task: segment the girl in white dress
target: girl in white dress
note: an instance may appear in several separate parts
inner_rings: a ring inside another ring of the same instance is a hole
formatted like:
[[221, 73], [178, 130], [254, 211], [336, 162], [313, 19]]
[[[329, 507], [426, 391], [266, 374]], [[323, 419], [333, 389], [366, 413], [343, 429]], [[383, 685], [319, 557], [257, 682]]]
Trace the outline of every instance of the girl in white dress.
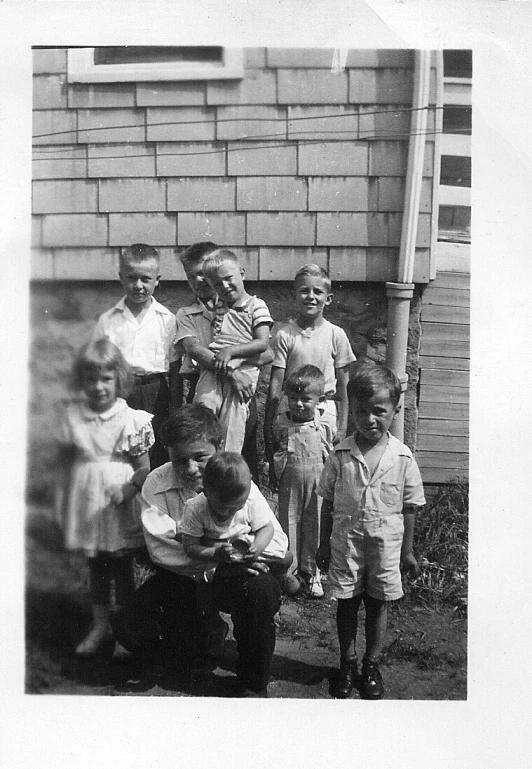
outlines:
[[60, 455], [59, 464], [63, 471], [63, 479], [57, 501], [67, 549], [84, 551], [88, 558], [93, 623], [87, 637], [76, 647], [76, 654], [83, 656], [93, 655], [107, 642], [113, 638], [109, 621], [111, 581], [114, 581], [116, 607], [128, 600], [134, 589], [132, 551], [144, 545], [140, 516], [139, 492], [149, 471], [149, 449], [155, 441], [151, 424], [152, 415], [145, 411], [131, 409], [122, 396], [127, 396], [132, 380], [130, 369], [119, 349], [107, 339], [97, 339], [82, 348], [74, 365], [74, 382], [84, 397], [68, 404], [60, 422], [59, 433]]

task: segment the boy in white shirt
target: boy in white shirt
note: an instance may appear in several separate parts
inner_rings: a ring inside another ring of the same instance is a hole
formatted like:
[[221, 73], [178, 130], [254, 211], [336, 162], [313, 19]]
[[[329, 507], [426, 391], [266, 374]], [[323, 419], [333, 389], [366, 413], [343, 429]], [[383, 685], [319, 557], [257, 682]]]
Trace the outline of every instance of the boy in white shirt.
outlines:
[[160, 426], [168, 414], [171, 406], [178, 404], [177, 379], [178, 364], [174, 343], [177, 328], [174, 314], [152, 296], [160, 280], [160, 259], [158, 251], [149, 245], [138, 243], [123, 250], [120, 257], [119, 278], [126, 295], [112, 308], [100, 316], [93, 334], [93, 339], [106, 337], [118, 347], [134, 371], [134, 388], [127, 401], [129, 407], [146, 410], [154, 415], [153, 424], [156, 441], [150, 453], [150, 464], [152, 469], [169, 460], [168, 456], [159, 439]]

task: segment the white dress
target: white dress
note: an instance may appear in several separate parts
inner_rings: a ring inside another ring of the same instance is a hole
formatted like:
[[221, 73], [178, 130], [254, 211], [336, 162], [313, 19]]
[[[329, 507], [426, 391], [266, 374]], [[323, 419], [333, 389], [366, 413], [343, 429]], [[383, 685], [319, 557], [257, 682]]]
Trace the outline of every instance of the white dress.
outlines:
[[72, 464], [67, 488], [60, 493], [59, 506], [65, 538], [65, 544], [68, 549], [85, 551], [90, 557], [100, 552], [119, 554], [125, 551], [140, 547], [144, 544], [140, 516], [140, 499], [138, 494], [127, 502], [116, 504], [110, 500], [109, 492], [112, 487], [126, 483], [133, 475], [132, 458], [146, 453], [154, 442], [153, 431], [151, 425], [152, 415], [145, 411], [131, 409], [122, 398], [118, 398], [113, 406], [104, 413], [95, 413], [83, 402], [71, 402], [67, 407], [59, 428], [59, 442], [72, 450]]

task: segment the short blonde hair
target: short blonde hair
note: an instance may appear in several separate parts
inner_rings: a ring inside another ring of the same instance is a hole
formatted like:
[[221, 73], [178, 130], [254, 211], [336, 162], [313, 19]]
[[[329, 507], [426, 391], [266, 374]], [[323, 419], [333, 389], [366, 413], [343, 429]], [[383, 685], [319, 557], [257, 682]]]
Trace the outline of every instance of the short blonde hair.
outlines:
[[131, 392], [133, 381], [131, 369], [118, 347], [105, 337], [87, 343], [81, 348], [76, 357], [73, 368], [73, 385], [78, 389], [83, 389], [83, 378], [87, 372], [98, 372], [102, 370], [109, 370], [115, 372], [118, 397], [126, 397]]

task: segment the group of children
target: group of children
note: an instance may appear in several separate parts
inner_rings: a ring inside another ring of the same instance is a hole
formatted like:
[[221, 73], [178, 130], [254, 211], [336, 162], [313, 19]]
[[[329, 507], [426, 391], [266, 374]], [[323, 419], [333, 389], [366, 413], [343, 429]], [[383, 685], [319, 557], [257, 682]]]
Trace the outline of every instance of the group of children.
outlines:
[[[264, 301], [246, 293], [243, 268], [233, 253], [210, 242], [194, 244], [179, 255], [195, 302], [173, 314], [152, 297], [161, 275], [158, 252], [150, 246], [136, 243], [121, 254], [119, 276], [126, 295], [99, 319], [91, 340], [78, 354], [73, 377], [83, 396], [69, 405], [60, 423], [61, 466], [70, 463], [67, 483], [63, 482], [57, 497], [67, 548], [83, 550], [88, 555], [93, 625], [75, 652], [82, 657], [92, 655], [113, 639], [110, 621], [110, 584], [114, 581], [116, 608], [126, 604], [134, 593], [132, 553], [145, 542], [153, 561], [176, 571], [165, 559], [165, 547], [173, 559], [172, 548], [158, 536], [144, 482], [162, 465], [193, 489], [181, 505], [171, 539], [179, 542], [180, 558], [199, 565], [189, 573], [199, 584], [221, 582], [227, 577], [264, 571], [273, 573], [286, 594], [322, 598], [321, 574], [328, 571], [327, 590], [338, 600], [337, 625], [341, 658], [337, 697], [347, 698], [357, 680], [356, 634], [358, 609], [363, 599], [366, 613], [366, 653], [362, 663], [361, 692], [367, 699], [381, 699], [384, 689], [377, 663], [385, 635], [387, 602], [402, 596], [400, 568], [418, 571], [412, 548], [415, 513], [425, 503], [420, 475], [410, 450], [390, 435], [389, 428], [399, 407], [401, 387], [395, 374], [382, 366], [358, 364], [348, 376], [355, 359], [346, 332], [322, 317], [332, 298], [330, 278], [324, 269], [310, 263], [299, 270], [294, 279], [295, 318], [280, 326], [269, 349], [273, 320]], [[201, 421], [206, 413], [215, 415], [221, 431], [221, 446], [207, 452], [199, 437], [185, 465], [180, 464], [180, 446], [164, 439], [165, 424], [191, 418], [182, 402], [195, 404], [194, 419]], [[272, 362], [263, 434], [271, 489], [278, 492], [278, 519], [257, 487], [256, 410], [254, 398], [261, 367]], [[355, 430], [346, 438], [349, 413]]]

